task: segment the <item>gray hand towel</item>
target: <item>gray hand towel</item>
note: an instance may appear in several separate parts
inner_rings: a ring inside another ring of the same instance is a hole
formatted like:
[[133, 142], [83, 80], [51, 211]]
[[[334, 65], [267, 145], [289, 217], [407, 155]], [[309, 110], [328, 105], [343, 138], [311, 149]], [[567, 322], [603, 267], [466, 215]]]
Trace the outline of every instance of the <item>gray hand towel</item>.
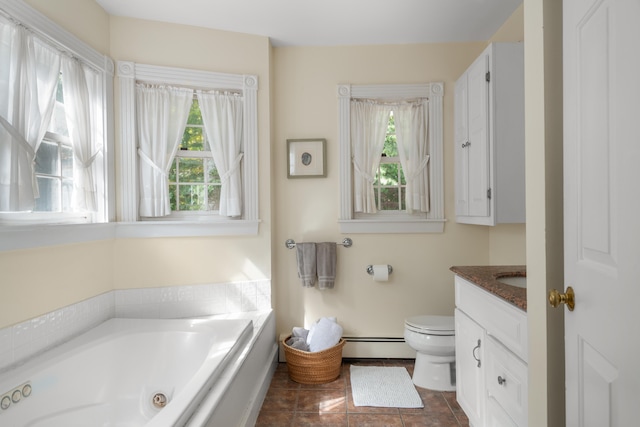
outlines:
[[334, 288], [336, 272], [336, 242], [323, 242], [317, 244], [317, 264], [318, 286], [319, 289], [330, 289]]
[[316, 244], [311, 242], [312, 243], [297, 243], [296, 242], [298, 275], [300, 277], [303, 287], [313, 287], [315, 284], [317, 272], [316, 268]]

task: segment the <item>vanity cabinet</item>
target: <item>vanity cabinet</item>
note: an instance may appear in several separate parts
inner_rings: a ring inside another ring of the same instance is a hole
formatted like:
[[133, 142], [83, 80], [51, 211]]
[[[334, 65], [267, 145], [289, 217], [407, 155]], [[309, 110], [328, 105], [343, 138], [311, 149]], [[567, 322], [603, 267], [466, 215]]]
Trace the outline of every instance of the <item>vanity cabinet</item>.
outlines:
[[510, 304], [461, 277], [455, 276], [456, 372], [456, 390], [458, 402], [470, 420], [470, 425], [474, 427], [501, 427], [506, 426], [523, 427], [527, 426], [528, 390], [528, 344], [526, 312]]
[[525, 157], [524, 134], [524, 60], [522, 43], [493, 43], [479, 56], [456, 82], [454, 94], [454, 135], [456, 222], [491, 226], [501, 223], [525, 223]]

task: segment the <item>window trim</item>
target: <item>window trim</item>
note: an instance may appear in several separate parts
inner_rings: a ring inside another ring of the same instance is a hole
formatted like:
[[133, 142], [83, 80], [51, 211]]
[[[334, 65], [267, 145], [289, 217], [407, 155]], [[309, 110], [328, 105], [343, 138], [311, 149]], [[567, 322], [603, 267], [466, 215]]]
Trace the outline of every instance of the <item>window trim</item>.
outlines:
[[[444, 173], [443, 160], [444, 156], [443, 135], [443, 108], [444, 84], [440, 82], [421, 84], [373, 85], [354, 85], [346, 84], [338, 85], [337, 92], [339, 107], [340, 188], [340, 204], [339, 223], [341, 233], [438, 233], [444, 231]], [[350, 102], [352, 98], [365, 98], [395, 101], [402, 99], [429, 98], [429, 111], [430, 169], [430, 211], [422, 218], [407, 214], [385, 215], [372, 215], [368, 218], [357, 218], [353, 211], [352, 178], [350, 131]]]
[[[119, 161], [120, 166], [119, 205], [117, 215], [119, 223], [117, 233], [118, 237], [212, 236], [219, 235], [257, 235], [259, 222], [258, 211], [258, 143], [257, 102], [258, 80], [256, 75], [231, 74], [143, 64], [125, 61], [118, 61], [117, 66], [120, 100], [120, 124], [121, 146]], [[140, 220], [138, 213], [138, 165], [136, 141], [135, 102], [135, 81], [142, 81], [153, 84], [165, 84], [191, 87], [203, 90], [227, 90], [242, 91], [244, 99], [243, 114], [244, 155], [243, 179], [244, 215], [242, 219], [230, 219], [218, 218], [207, 221], [157, 220]]]

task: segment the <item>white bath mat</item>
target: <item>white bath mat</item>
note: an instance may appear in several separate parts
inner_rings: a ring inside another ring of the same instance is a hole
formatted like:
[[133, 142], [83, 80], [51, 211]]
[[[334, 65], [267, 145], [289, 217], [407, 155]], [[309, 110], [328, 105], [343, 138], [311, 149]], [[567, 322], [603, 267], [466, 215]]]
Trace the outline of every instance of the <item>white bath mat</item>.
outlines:
[[425, 407], [405, 367], [387, 367], [365, 366], [356, 366], [352, 365], [350, 368], [351, 384], [354, 406], [394, 407], [403, 408], [420, 408]]

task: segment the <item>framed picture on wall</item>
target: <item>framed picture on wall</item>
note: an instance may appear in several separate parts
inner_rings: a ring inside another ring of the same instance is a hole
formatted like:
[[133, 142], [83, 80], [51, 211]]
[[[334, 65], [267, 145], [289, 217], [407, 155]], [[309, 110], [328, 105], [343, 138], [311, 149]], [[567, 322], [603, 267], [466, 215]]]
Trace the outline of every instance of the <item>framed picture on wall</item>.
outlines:
[[287, 139], [287, 158], [288, 170], [287, 174], [288, 178], [303, 178], [326, 177], [326, 164], [325, 160], [326, 154], [326, 139], [316, 139]]

